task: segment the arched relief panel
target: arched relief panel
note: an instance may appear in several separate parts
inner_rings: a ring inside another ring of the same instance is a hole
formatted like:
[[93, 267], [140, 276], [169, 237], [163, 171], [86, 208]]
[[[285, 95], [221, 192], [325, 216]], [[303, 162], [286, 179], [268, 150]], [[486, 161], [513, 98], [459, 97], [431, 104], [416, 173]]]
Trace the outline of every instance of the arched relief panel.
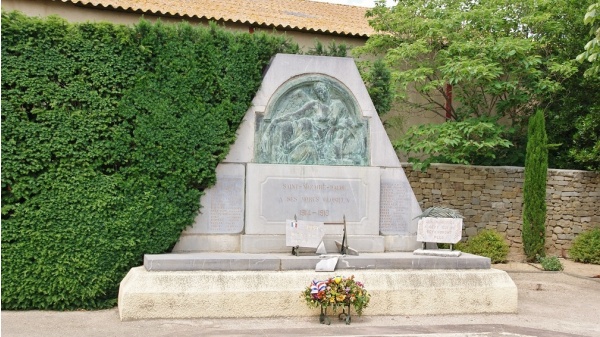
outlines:
[[274, 93], [263, 115], [257, 116], [255, 134], [255, 163], [315, 165], [369, 166], [369, 130], [368, 119], [363, 117], [356, 100], [350, 91], [340, 82], [328, 76], [317, 74], [298, 76], [286, 82]]

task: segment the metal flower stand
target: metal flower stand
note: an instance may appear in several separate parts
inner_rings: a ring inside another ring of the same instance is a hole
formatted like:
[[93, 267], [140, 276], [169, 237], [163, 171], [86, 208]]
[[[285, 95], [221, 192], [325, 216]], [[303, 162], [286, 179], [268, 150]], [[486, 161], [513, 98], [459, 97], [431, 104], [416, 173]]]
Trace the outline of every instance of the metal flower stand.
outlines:
[[[347, 305], [338, 316], [339, 320], [345, 320], [345, 325], [350, 325], [351, 321], [350, 304], [347, 304]], [[319, 323], [328, 325], [332, 324], [330, 319], [327, 315], [327, 308], [330, 306], [325, 306], [321, 305], [321, 311], [319, 319]], [[346, 312], [347, 309], [347, 314]]]

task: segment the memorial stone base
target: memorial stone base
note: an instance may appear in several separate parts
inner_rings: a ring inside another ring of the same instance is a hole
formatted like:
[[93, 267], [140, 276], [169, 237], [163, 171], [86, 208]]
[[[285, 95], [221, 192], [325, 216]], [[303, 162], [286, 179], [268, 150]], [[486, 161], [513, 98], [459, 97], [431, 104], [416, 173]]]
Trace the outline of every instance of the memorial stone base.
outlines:
[[517, 288], [506, 272], [493, 269], [453, 270], [361, 270], [326, 273], [305, 270], [295, 271], [232, 271], [228, 272], [210, 271], [148, 271], [143, 267], [132, 268], [122, 282], [119, 297], [119, 313], [122, 320], [185, 318], [205, 318], [284, 317], [315, 316], [319, 314], [318, 309], [309, 309], [299, 295], [312, 279], [324, 279], [334, 275], [349, 276], [354, 275], [356, 279], [362, 281], [372, 296], [369, 307], [364, 310], [364, 315], [417, 315], [495, 313], [513, 313], [517, 311]]
[[178, 254], [146, 255], [144, 266], [133, 268], [121, 283], [118, 302], [121, 320], [164, 318], [280, 317], [317, 316], [320, 310], [308, 308], [299, 295], [312, 280], [323, 280], [333, 276], [355, 276], [356, 280], [361, 281], [372, 296], [369, 307], [365, 309], [364, 315], [415, 315], [493, 313], [513, 313], [517, 311], [517, 287], [506, 272], [490, 268], [490, 259], [468, 254], [457, 257], [414, 256], [410, 253], [383, 253], [340, 257], [335, 272], [314, 272], [314, 266], [319, 260], [319, 256], [304, 256], [296, 257], [285, 254], [247, 254], [200, 253], [196, 254]]

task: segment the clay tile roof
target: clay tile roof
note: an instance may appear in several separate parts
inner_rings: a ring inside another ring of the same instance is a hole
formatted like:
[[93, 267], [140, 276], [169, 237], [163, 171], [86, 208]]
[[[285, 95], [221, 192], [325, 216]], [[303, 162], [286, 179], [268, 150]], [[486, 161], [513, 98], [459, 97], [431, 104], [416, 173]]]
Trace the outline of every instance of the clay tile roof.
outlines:
[[263, 26], [294, 30], [329, 33], [340, 35], [362, 36], [367, 37], [374, 32], [365, 18], [365, 12], [369, 8], [310, 1], [306, 0], [60, 0], [81, 5], [147, 13], [158, 15], [168, 15], [186, 17], [195, 17], [203, 19], [240, 23], [258, 26]]

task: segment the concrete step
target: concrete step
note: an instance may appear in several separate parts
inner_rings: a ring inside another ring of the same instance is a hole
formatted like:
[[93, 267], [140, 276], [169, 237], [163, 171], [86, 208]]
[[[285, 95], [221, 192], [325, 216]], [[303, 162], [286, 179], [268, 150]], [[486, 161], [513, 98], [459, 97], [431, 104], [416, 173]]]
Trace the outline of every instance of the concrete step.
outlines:
[[147, 271], [195, 271], [199, 270], [214, 271], [280, 271], [303, 270], [314, 270], [317, 263], [327, 257], [340, 256], [335, 270], [359, 270], [372, 269], [411, 270], [456, 269], [460, 270], [471, 269], [491, 269], [490, 258], [463, 253], [457, 257], [415, 255], [411, 252], [389, 252], [387, 253], [362, 253], [358, 256], [329, 254], [325, 256], [307, 255], [294, 256], [290, 254], [209, 253], [182, 253], [160, 254], [146, 254], [144, 258], [144, 266]]

